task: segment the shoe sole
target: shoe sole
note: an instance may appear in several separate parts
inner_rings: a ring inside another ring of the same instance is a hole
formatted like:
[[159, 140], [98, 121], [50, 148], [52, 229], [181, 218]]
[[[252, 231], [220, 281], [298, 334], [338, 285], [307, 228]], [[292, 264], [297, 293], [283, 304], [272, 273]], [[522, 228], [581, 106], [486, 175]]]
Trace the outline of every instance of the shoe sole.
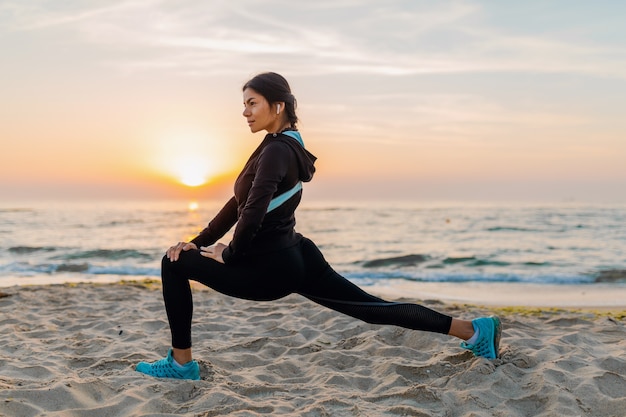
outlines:
[[491, 317], [494, 325], [494, 346], [495, 358], [499, 358], [499, 348], [502, 328], [500, 319], [496, 316], [492, 316], [494, 317]]

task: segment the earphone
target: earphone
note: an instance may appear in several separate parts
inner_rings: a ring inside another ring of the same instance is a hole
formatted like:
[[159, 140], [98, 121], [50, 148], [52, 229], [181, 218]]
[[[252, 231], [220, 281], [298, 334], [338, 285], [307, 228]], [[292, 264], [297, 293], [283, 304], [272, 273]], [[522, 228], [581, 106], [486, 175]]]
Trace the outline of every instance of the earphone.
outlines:
[[280, 112], [281, 105], [279, 103], [277, 106], [277, 114], [281, 113]]

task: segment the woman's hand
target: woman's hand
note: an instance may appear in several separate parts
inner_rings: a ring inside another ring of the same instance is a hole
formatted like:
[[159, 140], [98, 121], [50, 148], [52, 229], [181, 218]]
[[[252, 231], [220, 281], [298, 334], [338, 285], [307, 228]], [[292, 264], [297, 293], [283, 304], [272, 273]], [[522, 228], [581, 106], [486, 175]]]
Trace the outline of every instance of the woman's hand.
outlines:
[[196, 250], [198, 249], [196, 244], [191, 242], [180, 242], [173, 246], [172, 246], [167, 250], [166, 255], [172, 263], [178, 260], [180, 255], [181, 251]]
[[220, 263], [224, 264], [222, 256], [223, 251], [227, 246], [221, 243], [218, 243], [214, 246], [204, 247], [200, 247], [201, 255], [213, 259]]

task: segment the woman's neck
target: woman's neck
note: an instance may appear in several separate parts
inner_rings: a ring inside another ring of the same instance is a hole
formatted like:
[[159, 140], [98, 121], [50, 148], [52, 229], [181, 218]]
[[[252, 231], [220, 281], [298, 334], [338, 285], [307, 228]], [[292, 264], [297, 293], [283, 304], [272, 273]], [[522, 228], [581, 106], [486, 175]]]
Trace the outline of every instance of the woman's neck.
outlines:
[[289, 130], [296, 130], [291, 126], [290, 122], [289, 124], [282, 125], [282, 127], [280, 127], [274, 130], [275, 129], [270, 129], [272, 130], [271, 132], [269, 128], [267, 131], [269, 135], [270, 134], [282, 133]]

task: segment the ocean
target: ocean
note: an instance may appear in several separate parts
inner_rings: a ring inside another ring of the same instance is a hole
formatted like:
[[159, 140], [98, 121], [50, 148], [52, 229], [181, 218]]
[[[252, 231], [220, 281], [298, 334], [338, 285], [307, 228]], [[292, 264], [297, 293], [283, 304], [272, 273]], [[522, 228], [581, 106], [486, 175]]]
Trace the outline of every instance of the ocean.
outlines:
[[[588, 204], [569, 202], [556, 204], [380, 202], [305, 202], [296, 211], [298, 231], [316, 242], [332, 266], [344, 276], [362, 286], [397, 280], [443, 282], [503, 282], [565, 284], [626, 283], [626, 204]], [[202, 229], [219, 209], [222, 202], [206, 201], [102, 201], [0, 202], [0, 286], [70, 282], [74, 281], [105, 282], [160, 277], [159, 264], [166, 248], [178, 241], [191, 239]], [[221, 240], [227, 244], [230, 235]]]

